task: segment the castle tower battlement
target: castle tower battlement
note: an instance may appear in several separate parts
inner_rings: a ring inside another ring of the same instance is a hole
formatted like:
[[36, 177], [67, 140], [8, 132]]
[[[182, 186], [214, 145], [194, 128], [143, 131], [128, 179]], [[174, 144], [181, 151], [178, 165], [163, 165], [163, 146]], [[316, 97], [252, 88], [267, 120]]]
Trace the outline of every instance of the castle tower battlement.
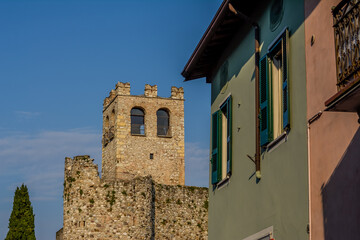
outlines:
[[157, 97], [157, 85], [152, 86], [148, 84], [146, 84], [145, 87], [144, 93], [145, 97]]
[[184, 99], [184, 92], [182, 87], [178, 88], [173, 86], [171, 89], [171, 98], [174, 99]]
[[185, 180], [184, 159], [184, 93], [183, 88], [171, 87], [171, 95], [168, 99], [157, 96], [157, 85], [153, 86], [146, 84], [143, 95], [130, 95], [130, 83], [124, 83], [118, 82], [115, 87], [104, 100], [103, 119], [102, 156], [102, 178], [107, 179], [131, 179], [138, 176], [144, 176], [151, 175], [156, 182], [164, 184], [175, 185], [184, 185]]

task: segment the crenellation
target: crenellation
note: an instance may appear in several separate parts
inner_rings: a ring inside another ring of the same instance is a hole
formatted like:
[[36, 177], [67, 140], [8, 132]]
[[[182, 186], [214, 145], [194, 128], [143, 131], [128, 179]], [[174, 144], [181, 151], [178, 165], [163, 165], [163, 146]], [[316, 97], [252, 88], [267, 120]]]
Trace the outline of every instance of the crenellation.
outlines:
[[118, 82], [115, 87], [116, 93], [119, 95], [130, 95], [130, 83], [128, 82], [126, 83]]
[[144, 96], [147, 97], [155, 97], [159, 96], [157, 94], [157, 85], [154, 85], [152, 86], [148, 84], [145, 85]]
[[130, 83], [127, 82], [127, 83], [118, 82], [115, 86], [115, 89], [112, 89], [109, 94], [109, 96], [104, 99], [103, 108], [104, 111], [112, 102], [117, 96], [126, 95], [130, 95]]
[[182, 87], [178, 88], [173, 86], [171, 89], [171, 98], [174, 99], [184, 99], [184, 92]]

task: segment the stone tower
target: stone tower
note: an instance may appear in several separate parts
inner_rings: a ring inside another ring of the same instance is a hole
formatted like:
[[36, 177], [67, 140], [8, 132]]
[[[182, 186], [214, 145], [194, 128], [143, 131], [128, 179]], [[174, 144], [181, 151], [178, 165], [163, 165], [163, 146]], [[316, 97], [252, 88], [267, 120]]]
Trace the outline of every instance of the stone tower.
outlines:
[[157, 97], [157, 85], [151, 86], [146, 83], [144, 95], [135, 96], [130, 94], [130, 83], [125, 83], [117, 82], [115, 90], [111, 90], [109, 97], [105, 98], [103, 108], [103, 126], [102, 149], [102, 179], [131, 179], [137, 176], [144, 176], [151, 175], [156, 182], [169, 185], [184, 185], [185, 174], [184, 165], [184, 105], [183, 88], [171, 87], [171, 96], [168, 98]]
[[183, 88], [172, 87], [170, 98], [161, 98], [157, 96], [157, 86], [146, 85], [144, 95], [138, 96], [130, 95], [130, 83], [117, 83], [116, 87], [104, 101], [103, 118], [102, 161], [102, 178], [99, 177], [98, 167], [88, 155], [65, 158], [63, 205], [63, 228], [56, 233], [56, 240], [93, 239], [120, 239], [125, 240], [142, 239], [146, 240], [179, 239], [192, 239], [207, 240], [208, 227], [208, 189], [191, 186], [184, 186], [184, 109]]

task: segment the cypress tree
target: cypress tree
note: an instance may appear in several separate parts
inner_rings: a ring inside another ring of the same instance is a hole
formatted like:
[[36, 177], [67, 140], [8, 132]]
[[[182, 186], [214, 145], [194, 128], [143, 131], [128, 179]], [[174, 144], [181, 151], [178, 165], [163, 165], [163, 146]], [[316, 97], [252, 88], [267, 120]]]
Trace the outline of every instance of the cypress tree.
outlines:
[[30, 201], [27, 187], [23, 183], [22, 186], [16, 188], [13, 205], [13, 209], [9, 221], [9, 227], [8, 225], [9, 230], [5, 239], [6, 240], [36, 240], [35, 235], [35, 230], [33, 209]]

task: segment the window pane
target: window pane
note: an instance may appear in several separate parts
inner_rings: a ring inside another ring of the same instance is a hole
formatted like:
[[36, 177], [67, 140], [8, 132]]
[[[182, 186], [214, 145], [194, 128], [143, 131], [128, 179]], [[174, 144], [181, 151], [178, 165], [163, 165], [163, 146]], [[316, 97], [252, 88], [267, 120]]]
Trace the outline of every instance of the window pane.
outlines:
[[158, 126], [157, 133], [159, 136], [166, 136], [168, 132], [168, 127], [164, 127]]
[[162, 116], [163, 117], [167, 117], [167, 119], [169, 115], [168, 114], [165, 110], [161, 110], [161, 109], [157, 111], [157, 115], [158, 117]]
[[144, 111], [138, 108], [133, 108], [131, 111], [131, 134], [138, 134], [143, 135], [145, 134], [144, 117]]
[[169, 115], [167, 111], [161, 109], [157, 111], [157, 135], [161, 136], [165, 136], [168, 135], [169, 123]]
[[141, 109], [137, 108], [133, 108], [131, 111], [131, 115], [137, 115], [144, 116], [144, 113]]
[[145, 133], [144, 128], [145, 128], [143, 124], [132, 124], [131, 127], [131, 133], [134, 134], [139, 134], [144, 135]]
[[142, 116], [131, 116], [131, 123], [134, 124], [144, 124], [144, 117]]
[[131, 133], [134, 134], [140, 134], [140, 125], [138, 125], [132, 124], [131, 127]]
[[158, 126], [168, 126], [169, 125], [168, 120], [168, 118], [160, 117], [158, 119]]

